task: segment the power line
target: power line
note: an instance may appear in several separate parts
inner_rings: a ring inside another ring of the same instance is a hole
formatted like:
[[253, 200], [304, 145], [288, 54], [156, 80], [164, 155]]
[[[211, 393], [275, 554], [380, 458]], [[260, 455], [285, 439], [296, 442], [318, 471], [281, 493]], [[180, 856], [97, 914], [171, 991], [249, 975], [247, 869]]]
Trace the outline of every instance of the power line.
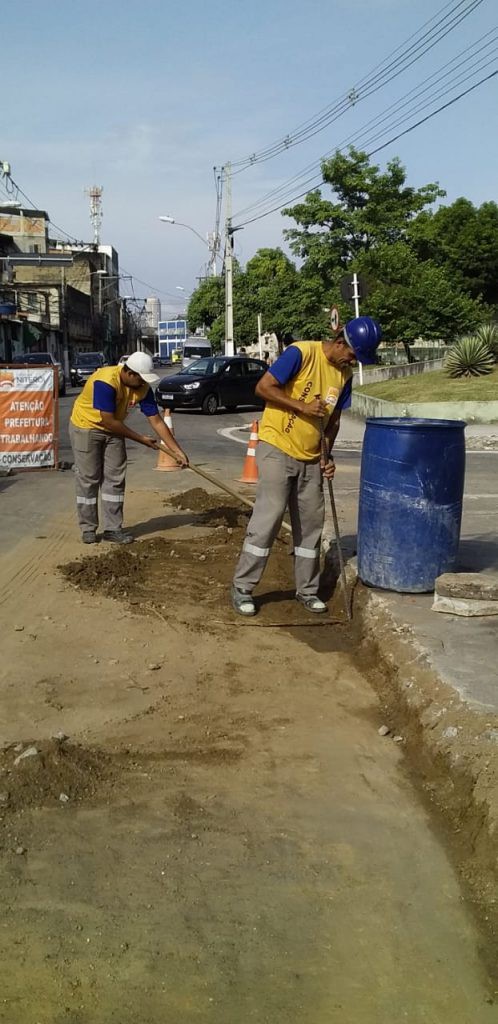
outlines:
[[[320, 162], [314, 162], [292, 177], [262, 197], [236, 213], [237, 218], [252, 212], [289, 193], [290, 186], [308, 185], [324, 180], [321, 171], [321, 161], [352, 144], [367, 146], [381, 135], [399, 126], [400, 122], [391, 119], [405, 107], [413, 108], [406, 110], [404, 117], [412, 116], [425, 106], [427, 108], [444, 94], [445, 89], [449, 92], [460, 84], [467, 74], [464, 70], [466, 64], [472, 64], [471, 78], [489, 65], [484, 60], [491, 55], [485, 52], [496, 43], [498, 29], [495, 27], [467, 47], [421, 83], [413, 88], [407, 93], [342, 141], [330, 152], [321, 158]], [[387, 121], [391, 121], [382, 131], [373, 136], [371, 131]], [[447, 78], [451, 78], [444, 89], [437, 91], [436, 86]], [[422, 104], [417, 105], [417, 100], [427, 92], [432, 92]], [[304, 178], [312, 172], [312, 177]], [[452, 66], [457, 64], [457, 70]]]
[[[420, 59], [476, 10], [484, 0], [460, 0], [456, 3], [451, 0], [440, 11], [387, 57], [345, 94], [313, 118], [303, 123], [292, 133], [244, 159], [234, 163], [235, 174], [241, 173], [253, 164], [265, 161], [321, 132], [350, 108], [382, 88], [405, 71]], [[423, 30], [435, 20], [434, 25], [425, 32]], [[416, 40], [408, 46], [412, 39]]]
[[130, 276], [130, 278], [138, 283], [142, 284], [144, 287], [148, 288], [151, 292], [160, 294], [165, 296], [169, 298], [173, 298], [177, 300], [181, 300], [179, 296], [168, 292], [163, 289], [153, 286], [149, 283], [142, 280], [137, 277], [123, 267], [121, 267], [121, 270], [124, 270], [125, 274]]
[[[498, 69], [497, 69], [432, 112], [419, 120], [409, 127], [389, 139], [369, 152], [366, 156], [371, 157], [402, 137], [408, 134], [437, 115], [477, 89], [480, 86], [498, 75]], [[308, 194], [309, 188], [292, 198], [269, 210], [245, 221], [236, 227], [245, 226], [261, 219], [271, 214], [280, 210], [290, 202], [294, 202], [298, 199]]]

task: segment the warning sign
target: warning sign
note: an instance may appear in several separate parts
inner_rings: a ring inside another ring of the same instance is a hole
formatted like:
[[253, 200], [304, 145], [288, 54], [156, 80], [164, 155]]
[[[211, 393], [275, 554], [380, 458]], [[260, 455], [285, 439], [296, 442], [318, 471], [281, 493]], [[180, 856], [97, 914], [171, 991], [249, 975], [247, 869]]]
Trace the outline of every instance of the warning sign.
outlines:
[[0, 365], [0, 468], [32, 469], [57, 467], [58, 427], [58, 412], [56, 368], [51, 366], [14, 366]]

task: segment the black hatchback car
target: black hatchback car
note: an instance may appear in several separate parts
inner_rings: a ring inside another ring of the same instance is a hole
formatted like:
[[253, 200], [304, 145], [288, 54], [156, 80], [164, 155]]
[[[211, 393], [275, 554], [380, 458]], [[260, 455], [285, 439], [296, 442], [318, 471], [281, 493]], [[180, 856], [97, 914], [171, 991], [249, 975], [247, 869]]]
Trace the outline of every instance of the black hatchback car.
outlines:
[[75, 357], [72, 363], [70, 371], [71, 377], [71, 384], [74, 386], [84, 385], [90, 376], [97, 370], [105, 367], [105, 359], [103, 353], [99, 352], [80, 352]]
[[177, 374], [162, 378], [156, 390], [156, 401], [164, 408], [200, 408], [205, 414], [214, 415], [221, 406], [228, 411], [234, 411], [240, 406], [257, 406], [261, 408], [263, 404], [255, 395], [255, 386], [267, 369], [266, 363], [246, 356], [227, 357], [223, 356], [201, 357]]

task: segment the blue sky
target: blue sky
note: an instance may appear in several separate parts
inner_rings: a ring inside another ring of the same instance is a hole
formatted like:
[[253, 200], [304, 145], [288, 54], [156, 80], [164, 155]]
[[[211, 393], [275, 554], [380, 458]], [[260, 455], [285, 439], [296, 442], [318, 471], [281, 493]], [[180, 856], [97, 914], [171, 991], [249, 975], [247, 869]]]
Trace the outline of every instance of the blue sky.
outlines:
[[[91, 230], [84, 187], [95, 183], [104, 186], [104, 218], [102, 240], [118, 248], [122, 267], [155, 288], [167, 308], [179, 308], [177, 284], [191, 292], [208, 253], [190, 231], [159, 223], [159, 214], [169, 214], [194, 227], [202, 236], [213, 227], [215, 200], [212, 166], [244, 157], [288, 133], [342, 95], [443, 6], [443, 0], [335, 0], [254, 0], [250, 3], [193, 0], [189, 3], [105, 0], [17, 0], [2, 11], [2, 129], [0, 159], [11, 161], [13, 177], [36, 205], [48, 211], [53, 221], [75, 237], [90, 240]], [[463, 194], [477, 203], [496, 198], [498, 77], [375, 157], [381, 163], [398, 154], [407, 168], [409, 182], [417, 186], [436, 179], [448, 192], [447, 202]], [[471, 16], [403, 76], [354, 108], [320, 134], [271, 161], [258, 164], [234, 178], [234, 212], [247, 206], [315, 161], [498, 23], [495, 0], [484, 0]], [[285, 221], [278, 212], [246, 228], [236, 236], [238, 256], [244, 263], [259, 247], [281, 245]], [[152, 294], [152, 288], [135, 282], [136, 295]]]

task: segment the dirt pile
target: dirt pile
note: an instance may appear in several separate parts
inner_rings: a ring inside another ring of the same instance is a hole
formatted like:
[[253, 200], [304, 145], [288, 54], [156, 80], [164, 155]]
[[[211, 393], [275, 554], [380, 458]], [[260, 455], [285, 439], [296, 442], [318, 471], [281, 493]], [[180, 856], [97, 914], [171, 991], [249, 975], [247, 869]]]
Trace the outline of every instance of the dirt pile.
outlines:
[[[174, 614], [174, 621], [208, 631], [212, 624], [236, 617], [229, 607], [229, 590], [235, 565], [241, 549], [247, 521], [247, 511], [224, 499], [195, 488], [169, 500], [180, 508], [194, 510], [198, 513], [198, 521], [211, 526], [210, 535], [174, 540], [161, 537], [114, 549], [100, 557], [85, 557], [58, 568], [68, 582], [79, 589], [126, 601], [137, 610], [155, 613], [168, 620]], [[295, 601], [291, 542], [279, 537], [274, 545], [261, 594], [262, 614], [257, 619], [264, 624], [265, 618], [291, 625], [300, 625], [312, 618]]]
[[104, 779], [109, 778], [111, 773], [111, 761], [104, 753], [68, 743], [63, 740], [55, 739], [9, 746], [0, 752], [0, 817], [9, 812], [16, 812], [28, 807], [72, 802], [93, 796]]
[[201, 525], [225, 525], [229, 527], [245, 527], [251, 512], [247, 507], [243, 507], [228, 496], [222, 496], [208, 493], [199, 487], [170, 496], [165, 504], [180, 510], [196, 513], [195, 522]]

